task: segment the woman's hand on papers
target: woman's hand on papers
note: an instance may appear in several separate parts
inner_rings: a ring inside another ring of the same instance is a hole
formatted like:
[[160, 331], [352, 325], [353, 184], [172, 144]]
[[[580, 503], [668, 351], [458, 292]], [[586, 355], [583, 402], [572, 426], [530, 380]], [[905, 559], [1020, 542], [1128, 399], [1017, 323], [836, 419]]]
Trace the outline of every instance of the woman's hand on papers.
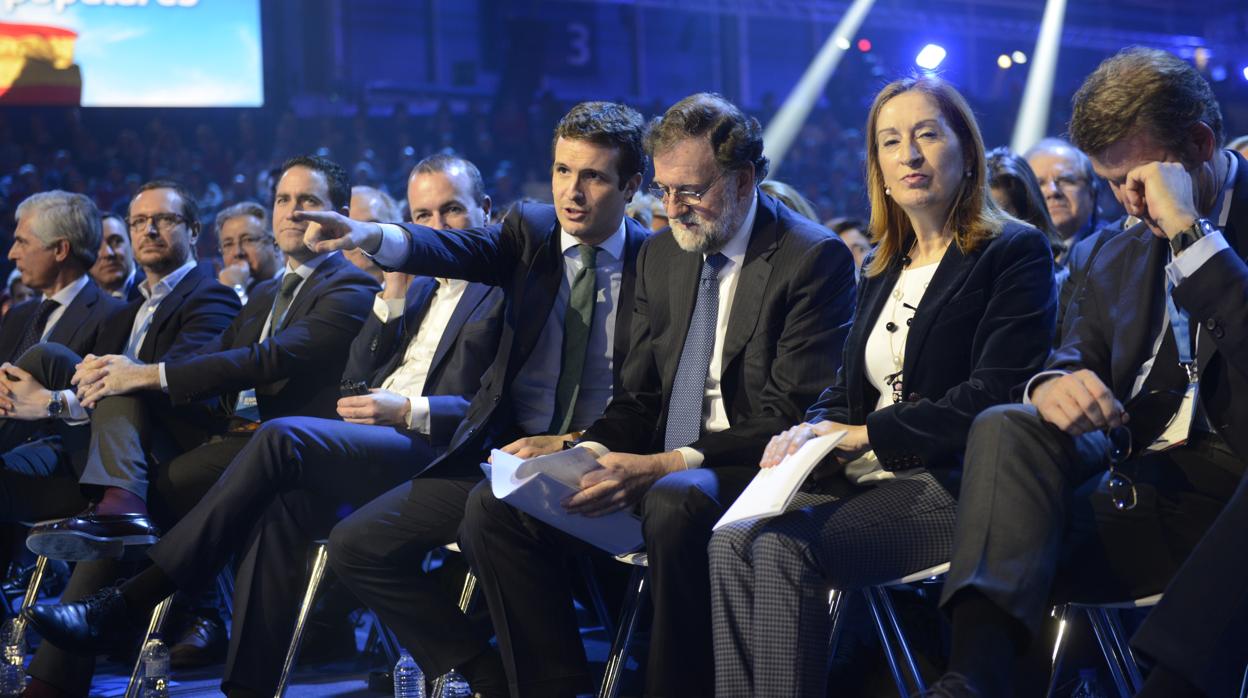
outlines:
[[794, 453], [807, 441], [837, 431], [844, 430], [848, 433], [835, 447], [838, 457], [847, 460], [853, 460], [845, 457], [854, 454], [860, 454], [871, 447], [865, 426], [849, 426], [830, 421], [822, 421], [815, 423], [801, 423], [773, 437], [766, 448], [759, 464], [761, 468], [769, 468], [778, 465], [788, 456]]
[[613, 452], [600, 457], [598, 461], [602, 467], [585, 474], [581, 480], [581, 491], [565, 500], [563, 504], [568, 513], [590, 516], [599, 516], [627, 509], [635, 504], [657, 479], [668, 473], [685, 469], [684, 458], [678, 453], [673, 451], [651, 455], [642, 455]]

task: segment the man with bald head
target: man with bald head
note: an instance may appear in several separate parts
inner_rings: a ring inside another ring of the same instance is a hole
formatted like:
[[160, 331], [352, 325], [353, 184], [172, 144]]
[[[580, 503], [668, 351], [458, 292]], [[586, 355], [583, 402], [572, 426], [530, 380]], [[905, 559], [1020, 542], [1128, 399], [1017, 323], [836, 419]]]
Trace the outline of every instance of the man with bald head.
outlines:
[[[1084, 153], [1065, 141], [1057, 138], [1044, 138], [1027, 151], [1025, 157], [1034, 172], [1042, 190], [1051, 219], [1067, 251], [1076, 243], [1094, 232], [1097, 222], [1097, 180], [1090, 161]], [[1059, 261], [1066, 255], [1060, 255]]]

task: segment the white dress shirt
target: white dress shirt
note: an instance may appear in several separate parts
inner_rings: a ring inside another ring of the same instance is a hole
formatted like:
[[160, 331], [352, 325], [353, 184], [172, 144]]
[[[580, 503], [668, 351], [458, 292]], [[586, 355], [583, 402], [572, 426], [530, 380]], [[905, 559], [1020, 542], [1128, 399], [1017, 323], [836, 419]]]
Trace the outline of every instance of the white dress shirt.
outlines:
[[85, 274], [50, 296], [46, 296], [41, 300], [52, 300], [59, 304], [48, 316], [40, 341], [46, 341], [67, 308], [76, 298], [89, 281], [89, 276]]
[[[406, 347], [401, 362], [381, 384], [380, 388], [400, 395], [408, 400], [410, 407], [407, 428], [425, 435], [429, 435], [431, 418], [428, 398], [423, 394], [433, 358], [448, 324], [468, 285], [467, 281], [439, 278], [429, 306], [416, 333]], [[374, 313], [384, 324], [403, 316], [406, 299], [382, 299], [379, 293], [374, 304]]]

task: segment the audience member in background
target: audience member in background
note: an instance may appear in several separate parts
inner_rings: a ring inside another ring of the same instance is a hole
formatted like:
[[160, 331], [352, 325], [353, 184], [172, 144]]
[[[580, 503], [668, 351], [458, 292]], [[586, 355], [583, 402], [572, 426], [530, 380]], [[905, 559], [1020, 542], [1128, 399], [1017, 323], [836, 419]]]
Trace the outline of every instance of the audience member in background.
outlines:
[[[1011, 696], [1014, 662], [1036, 636], [1054, 601], [1118, 602], [1165, 592], [1131, 640], [1132, 647], [1154, 663], [1139, 697], [1236, 696], [1248, 658], [1248, 574], [1242, 549], [1248, 521], [1248, 482], [1244, 477], [1248, 441], [1248, 356], [1248, 265], [1248, 159], [1222, 148], [1222, 114], [1209, 85], [1188, 62], [1155, 49], [1129, 48], [1101, 63], [1075, 94], [1069, 131], [1127, 210], [1144, 221], [1105, 243], [1086, 278], [1064, 342], [1026, 387], [1026, 404], [994, 407], [977, 418], [968, 441], [950, 569], [941, 598], [954, 623], [949, 671], [931, 690], [938, 696]], [[1157, 441], [1172, 420], [1178, 433]]]
[[271, 230], [268, 213], [262, 205], [251, 201], [243, 201], [223, 209], [216, 215], [215, 224], [219, 247], [224, 266], [218, 275], [219, 282], [235, 291], [242, 303], [246, 304], [250, 294], [257, 284], [284, 273], [285, 267], [283, 254]]
[[100, 287], [114, 297], [131, 302], [139, 297], [138, 285], [142, 280], [134, 261], [129, 230], [125, 220], [117, 214], [107, 213], [102, 216], [102, 236], [100, 249], [95, 263], [90, 270], [90, 275]]
[[1095, 232], [1099, 223], [1096, 202], [1099, 181], [1086, 154], [1066, 141], [1056, 138], [1045, 138], [1023, 153], [1039, 184], [1054, 228], [1064, 248], [1056, 257], [1059, 266], [1065, 266], [1069, 250], [1077, 243]]
[[6, 317], [8, 311], [32, 299], [35, 295], [35, 291], [25, 284], [22, 280], [22, 274], [20, 269], [15, 268], [10, 274], [6, 286], [8, 297], [8, 308], [5, 313]]
[[666, 208], [662, 201], [660, 201], [652, 196], [646, 194], [650, 204], [651, 210], [651, 218], [649, 228], [651, 231], [656, 233], [661, 232], [669, 227], [669, 220]]
[[865, 233], [866, 228], [862, 221], [856, 218], [848, 217], [838, 217], [827, 220], [824, 225], [838, 235], [850, 250], [853, 256], [856, 270], [860, 273], [865, 259], [872, 250], [873, 246], [869, 238]]
[[[351, 203], [348, 216], [357, 221], [397, 223], [402, 221], [399, 206], [389, 194], [384, 191], [371, 186], [357, 185], [352, 188]], [[343, 251], [350, 261], [375, 279], [384, 285], [384, 272], [372, 259], [357, 249]], [[409, 178], [409, 188], [412, 183]]]
[[813, 221], [818, 222], [819, 218], [812, 204], [799, 192], [792, 186], [783, 182], [775, 180], [765, 180], [759, 184], [760, 190], [772, 196], [795, 212]]
[[895, 81], [877, 95], [868, 117], [866, 150], [873, 236], [882, 242], [864, 273], [854, 323], [847, 337], [843, 370], [807, 413], [805, 422], [773, 437], [759, 465], [772, 468], [811, 438], [847, 430], [817, 477], [829, 482], [825, 493], [799, 493], [789, 511], [774, 519], [734, 523], [715, 532], [710, 545], [717, 696], [825, 696], [828, 640], [827, 586], [847, 593], [947, 561], [954, 524], [959, 466], [973, 418], [985, 408], [1008, 401], [1011, 389], [1038, 370], [1048, 353], [1055, 321], [1051, 249], [1046, 235], [1002, 213], [990, 197], [982, 138], [968, 103], [950, 85], [932, 76]]
[[988, 182], [992, 199], [1001, 210], [1041, 231], [1049, 240], [1055, 255], [1065, 250], [1051, 220], [1044, 198], [1034, 174], [1026, 161], [1004, 146], [989, 150], [986, 157]]
[[1233, 139], [1228, 143], [1227, 148], [1238, 152], [1248, 158], [1248, 135], [1243, 135]]
[[[603, 415], [576, 440], [602, 467], [583, 476], [580, 491], [566, 502], [570, 514], [593, 515], [640, 507], [653, 610], [645, 694], [655, 696], [710, 696], [714, 677], [706, 549], [712, 526], [758, 470], [755, 464], [771, 434], [800, 418], [803, 403], [813, 401], [820, 382], [834, 380], [855, 292], [851, 257], [843, 244], [822, 227], [796, 214], [757, 187], [767, 174], [760, 124], [719, 95], [700, 93], [679, 101], [649, 127], [645, 144], [655, 163], [654, 195], [665, 203], [673, 228], [649, 239], [638, 256], [632, 344], [623, 363], [622, 383]], [[481, 483], [469, 498], [459, 536], [487, 599], [514, 693], [568, 696], [588, 689], [590, 679], [565, 570], [569, 557], [587, 548], [495, 498], [488, 483]], [[535, 453], [559, 450], [556, 444]]]
[[654, 214], [654, 204], [656, 200], [648, 194], [639, 192], [633, 196], [633, 198], [628, 204], [625, 210], [625, 215], [635, 220], [648, 230], [652, 229]]

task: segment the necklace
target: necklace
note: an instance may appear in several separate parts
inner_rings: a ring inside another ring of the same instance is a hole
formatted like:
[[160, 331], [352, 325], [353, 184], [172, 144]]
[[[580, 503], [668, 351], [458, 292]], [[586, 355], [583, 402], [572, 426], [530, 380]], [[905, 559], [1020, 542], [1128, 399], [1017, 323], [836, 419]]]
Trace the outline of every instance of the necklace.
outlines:
[[898, 336], [899, 326], [896, 319], [900, 308], [904, 308], [910, 311], [911, 317], [905, 319], [905, 326], [909, 328], [912, 324], [914, 314], [918, 310], [917, 306], [929, 285], [931, 280], [924, 281], [913, 304], [906, 301], [907, 292], [906, 281], [911, 259], [908, 254], [902, 257], [902, 268], [891, 294], [889, 321], [884, 325], [888, 335], [889, 352], [892, 358], [894, 372], [884, 377], [884, 382], [892, 387], [892, 397], [894, 403], [902, 402], [904, 382], [902, 374], [906, 340], [908, 336], [908, 328], [903, 336]]

